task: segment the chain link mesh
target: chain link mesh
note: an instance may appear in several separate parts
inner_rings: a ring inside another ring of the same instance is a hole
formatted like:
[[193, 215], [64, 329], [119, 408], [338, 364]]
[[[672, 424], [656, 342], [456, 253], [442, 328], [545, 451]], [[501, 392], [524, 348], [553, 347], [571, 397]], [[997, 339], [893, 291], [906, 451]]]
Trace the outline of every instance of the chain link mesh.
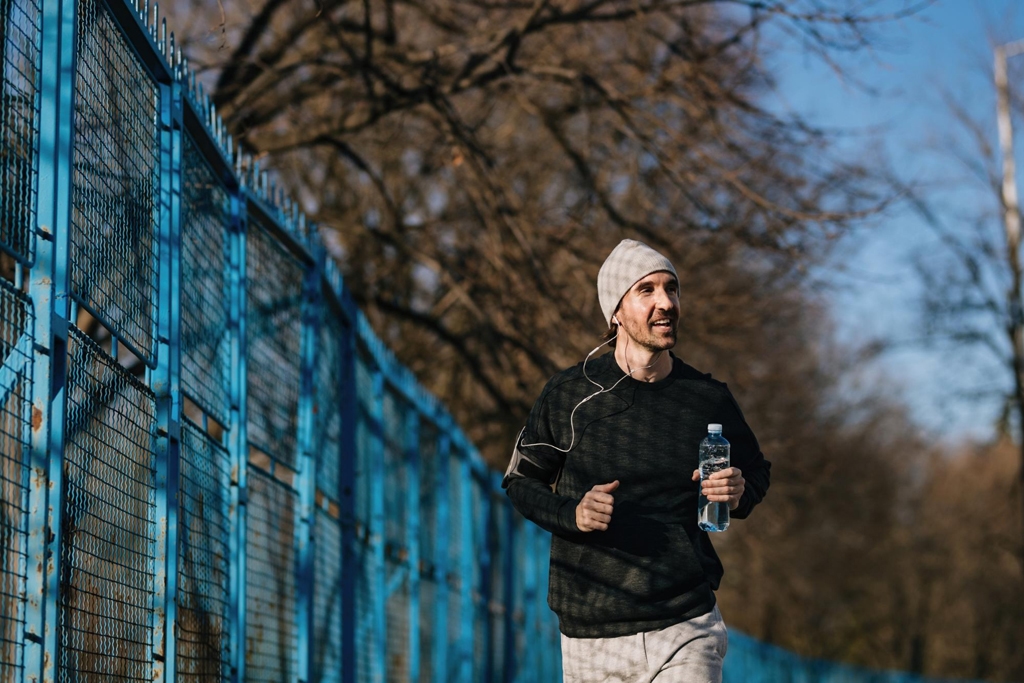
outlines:
[[437, 509], [440, 459], [437, 450], [437, 429], [431, 422], [421, 419], [419, 434], [420, 467], [419, 472], [419, 509], [420, 513], [419, 544], [421, 578], [420, 583], [420, 682], [427, 683], [434, 678], [434, 643], [438, 635], [433, 627], [436, 618], [438, 582], [443, 580], [436, 569], [440, 559], [436, 540], [438, 520]]
[[405, 461], [405, 407], [390, 389], [384, 392], [383, 403], [383, 422], [384, 468], [385, 473], [384, 502], [387, 513], [385, 521], [385, 539], [391, 551], [392, 558], [407, 547], [406, 531], [408, 511], [407, 498], [407, 469]]
[[228, 680], [230, 672], [229, 651], [229, 581], [228, 564], [230, 459], [227, 451], [191, 421], [185, 420], [182, 425], [180, 481], [179, 490], [179, 544], [177, 668], [178, 680], [187, 683]]
[[[386, 658], [386, 681], [409, 681], [410, 633], [409, 626], [410, 592], [408, 580], [404, 576], [397, 585], [391, 587], [386, 599], [386, 642], [385, 646]], [[389, 578], [393, 578], [395, 567], [389, 566]]]
[[158, 90], [103, 3], [96, 0], [80, 0], [77, 21], [77, 62], [75, 80], [74, 156], [70, 258], [71, 290], [77, 300], [99, 318], [143, 359], [153, 363], [154, 304], [157, 272], [158, 166]]
[[223, 424], [227, 422], [229, 407], [229, 359], [228, 330], [230, 298], [228, 272], [229, 261], [228, 227], [230, 223], [229, 197], [190, 137], [184, 134], [183, 139], [181, 223], [182, 238], [181, 297], [181, 380], [183, 389], [194, 402]]
[[339, 470], [342, 429], [341, 409], [346, 387], [342, 386], [342, 341], [350, 332], [329, 306], [323, 306], [316, 358], [316, 382], [314, 395], [316, 424], [314, 437], [313, 452], [317, 454], [317, 486], [331, 501], [337, 501], [339, 496]]
[[154, 458], [155, 399], [150, 391], [85, 335], [73, 328], [69, 332], [69, 376], [64, 469], [65, 473], [59, 605], [59, 635], [60, 649], [58, 680], [62, 683], [84, 683], [114, 681], [152, 681], [153, 669], [153, 644], [152, 615], [154, 608], [155, 479]]
[[477, 552], [477, 560], [470, 565], [471, 606], [472, 614], [473, 680], [482, 680], [486, 677], [487, 651], [487, 605], [483, 580], [482, 563], [483, 555], [488, 552], [486, 534], [488, 521], [484, 504], [485, 493], [480, 484], [475, 479], [471, 479], [470, 494], [471, 511], [470, 518], [466, 520], [467, 526], [465, 533], [471, 534], [473, 547]]
[[[512, 605], [504, 604], [506, 575], [505, 570], [507, 554], [510, 550], [507, 543], [512, 539], [505, 534], [507, 527], [509, 510], [497, 496], [502, 494], [492, 494], [491, 523], [488, 528], [488, 542], [491, 548], [491, 572], [488, 578], [491, 594], [487, 612], [490, 622], [490, 651], [492, 655], [492, 676], [498, 680], [504, 670], [504, 647], [506, 631], [506, 610], [512, 610]], [[500, 539], [497, 543], [491, 539]]]
[[463, 581], [467, 581], [469, 577], [462, 577], [460, 572], [463, 558], [462, 537], [466, 521], [462, 513], [463, 481], [459, 459], [453, 450], [447, 462], [449, 470], [449, 496], [450, 516], [448, 528], [449, 540], [448, 551], [448, 573], [444, 579], [448, 584], [448, 643], [447, 664], [449, 670], [447, 680], [456, 680], [460, 678], [459, 668], [462, 660], [461, 639], [463, 601], [461, 593]]
[[406, 406], [390, 389], [385, 392], [383, 399], [383, 431], [385, 476], [384, 503], [387, 512], [385, 520], [386, 562], [387, 585], [392, 589], [386, 598], [386, 629], [387, 679], [396, 681], [408, 679], [410, 631], [409, 624], [409, 584], [407, 567], [408, 545], [406, 537], [407, 521], [409, 512], [407, 503], [408, 469], [405, 456], [406, 426], [405, 422]]
[[355, 515], [359, 572], [356, 584], [356, 680], [371, 680], [373, 672], [372, 659], [375, 655], [373, 635], [373, 612], [377, 596], [373, 559], [373, 550], [369, 544], [369, 529], [371, 514], [373, 438], [374, 403], [375, 399], [372, 375], [364, 359], [360, 357], [356, 360], [355, 376], [357, 405], [355, 483]]
[[356, 418], [356, 460], [354, 464], [355, 512], [357, 528], [366, 529], [369, 525], [371, 513], [370, 504], [371, 491], [372, 431], [374, 392], [371, 372], [361, 357], [356, 359], [355, 370], [357, 411]]
[[35, 243], [33, 232], [35, 222], [36, 198], [37, 156], [39, 132], [39, 79], [41, 24], [40, 4], [31, 0], [1, 0], [0, 5], [0, 112], [0, 213], [0, 247], [28, 265], [34, 260]]
[[342, 654], [341, 586], [342, 574], [342, 549], [341, 528], [340, 523], [319, 508], [316, 512], [314, 573], [315, 579], [313, 603], [314, 607], [314, 631], [313, 638], [314, 652], [313, 683], [340, 683], [343, 663]]
[[249, 487], [246, 589], [246, 681], [274, 683], [293, 680], [297, 670], [296, 602], [297, 596], [295, 546], [297, 494], [260, 470], [250, 469], [248, 480]]
[[[313, 447], [316, 458], [316, 484], [319, 491], [330, 501], [336, 502], [339, 497], [339, 470], [342, 429], [341, 408], [344, 399], [342, 382], [342, 341], [350, 331], [329, 305], [324, 305], [321, 312], [315, 372], [314, 404], [315, 424]], [[316, 513], [314, 570], [315, 576], [314, 601], [314, 683], [333, 683], [341, 680], [342, 658], [341, 584], [342, 574], [341, 524], [319, 508]]]
[[431, 578], [426, 578], [421, 581], [419, 593], [420, 607], [420, 622], [419, 637], [420, 659], [419, 683], [428, 683], [434, 680], [434, 644], [437, 637], [434, 626], [436, 617], [436, 611], [438, 587], [436, 581]]
[[28, 496], [28, 460], [30, 447], [32, 371], [31, 333], [33, 328], [33, 317], [31, 303], [5, 281], [0, 280], [0, 355], [2, 362], [0, 369], [0, 681], [19, 681], [23, 664], [23, 635], [25, 626], [25, 585], [27, 576]]
[[505, 605], [506, 609], [512, 610], [512, 618], [514, 622], [513, 647], [511, 654], [513, 658], [513, 668], [518, 669], [522, 668], [518, 655], [525, 651], [527, 643], [525, 627], [526, 623], [526, 589], [527, 585], [526, 576], [530, 562], [539, 562], [541, 558], [534, 558], [529, 554], [530, 548], [525, 538], [524, 518], [520, 515], [510, 511], [513, 524], [512, 534], [506, 540], [507, 550], [512, 556], [512, 571], [508, 579], [512, 585], [512, 599], [510, 603]]
[[304, 267], [256, 221], [250, 221], [246, 253], [248, 365], [248, 434], [250, 442], [279, 461], [294, 469], [296, 456], [297, 419], [300, 371], [301, 332]]

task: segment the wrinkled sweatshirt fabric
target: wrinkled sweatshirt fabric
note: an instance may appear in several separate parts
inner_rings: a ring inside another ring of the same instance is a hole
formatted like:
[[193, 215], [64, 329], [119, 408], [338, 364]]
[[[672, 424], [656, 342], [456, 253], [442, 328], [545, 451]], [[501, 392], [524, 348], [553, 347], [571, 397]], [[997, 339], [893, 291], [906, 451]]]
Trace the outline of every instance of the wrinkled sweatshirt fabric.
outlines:
[[[585, 378], [582, 363], [555, 375], [543, 389], [517, 442], [503, 485], [516, 510], [552, 534], [548, 604], [558, 617], [561, 633], [574, 638], [613, 637], [660, 629], [711, 612], [724, 570], [707, 533], [697, 527], [698, 483], [690, 479], [698, 464], [698, 449], [710, 423], [723, 424], [723, 436], [731, 443], [731, 464], [744, 472], [745, 491], [731, 519], [745, 519], [768, 491], [770, 467], [727, 386], [674, 357], [671, 375], [653, 384], [624, 377], [612, 352], [587, 362]], [[580, 532], [575, 523], [575, 507], [592, 486], [620, 481], [608, 531]], [[618, 386], [581, 404], [570, 425], [571, 412], [582, 400], [599, 389], [610, 387], [622, 378]]]

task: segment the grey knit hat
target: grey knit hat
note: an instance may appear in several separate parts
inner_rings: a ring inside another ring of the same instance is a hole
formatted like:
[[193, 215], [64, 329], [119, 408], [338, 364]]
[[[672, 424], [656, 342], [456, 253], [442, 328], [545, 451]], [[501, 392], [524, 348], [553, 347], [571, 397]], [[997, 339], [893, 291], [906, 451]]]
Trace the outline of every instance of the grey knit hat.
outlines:
[[611, 320], [622, 298], [636, 282], [654, 272], [665, 271], [670, 272], [678, 281], [678, 276], [672, 264], [665, 256], [643, 243], [630, 239], [623, 239], [612, 251], [604, 262], [598, 273], [597, 283], [599, 302], [606, 322], [611, 326]]

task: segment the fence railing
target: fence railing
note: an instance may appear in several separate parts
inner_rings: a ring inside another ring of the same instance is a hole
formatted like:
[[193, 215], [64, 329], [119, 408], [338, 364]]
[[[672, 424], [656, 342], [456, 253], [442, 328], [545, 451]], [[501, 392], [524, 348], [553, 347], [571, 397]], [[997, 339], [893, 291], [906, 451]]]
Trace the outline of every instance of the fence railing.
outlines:
[[[0, 683], [174, 681], [554, 681], [560, 677], [557, 625], [546, 606], [548, 537], [512, 511], [498, 483], [447, 413], [388, 352], [355, 307], [315, 231], [252, 159], [238, 153], [150, 0], [1, 0], [0, 5], [0, 649]], [[920, 681], [806, 660], [735, 634], [727, 663], [726, 681]]]

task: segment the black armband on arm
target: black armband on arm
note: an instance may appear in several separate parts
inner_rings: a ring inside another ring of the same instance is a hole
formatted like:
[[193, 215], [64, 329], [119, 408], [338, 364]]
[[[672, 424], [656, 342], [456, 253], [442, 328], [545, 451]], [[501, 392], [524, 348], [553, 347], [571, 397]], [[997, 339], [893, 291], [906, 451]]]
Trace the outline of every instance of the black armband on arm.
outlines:
[[514, 507], [525, 517], [551, 533], [565, 535], [579, 532], [575, 522], [575, 511], [578, 500], [555, 493], [553, 487], [564, 461], [564, 455], [553, 450], [536, 448], [527, 450], [520, 447], [523, 432], [520, 433], [502, 484]]

